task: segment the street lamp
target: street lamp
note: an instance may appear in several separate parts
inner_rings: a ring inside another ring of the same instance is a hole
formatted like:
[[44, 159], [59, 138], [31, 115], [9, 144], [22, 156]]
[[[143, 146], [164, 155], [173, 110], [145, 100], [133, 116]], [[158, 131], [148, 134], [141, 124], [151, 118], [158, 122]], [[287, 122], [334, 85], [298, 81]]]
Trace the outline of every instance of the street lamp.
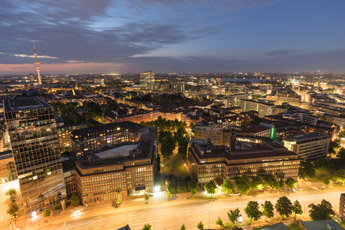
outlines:
[[238, 219], [239, 223], [240, 223], [244, 222], [243, 221], [242, 215], [240, 213], [239, 217], [239, 221]]
[[160, 186], [158, 185], [159, 186], [155, 186], [154, 189], [155, 192], [160, 192], [161, 190]]

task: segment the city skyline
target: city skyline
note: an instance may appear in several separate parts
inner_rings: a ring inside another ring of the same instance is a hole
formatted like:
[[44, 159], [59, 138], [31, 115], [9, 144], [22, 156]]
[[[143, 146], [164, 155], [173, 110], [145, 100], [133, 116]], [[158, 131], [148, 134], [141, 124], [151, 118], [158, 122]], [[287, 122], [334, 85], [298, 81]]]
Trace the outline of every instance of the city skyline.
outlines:
[[35, 71], [32, 42], [36, 42], [38, 58], [41, 63], [42, 74], [55, 73], [113, 73], [140, 72], [144, 70], [153, 70], [157, 72], [281, 72], [313, 71], [336, 72], [345, 71], [345, 32], [342, 27], [345, 20], [342, 10], [345, 5], [344, 1], [330, 1], [319, 0], [312, 3], [305, 1], [267, 0], [258, 2], [253, 0], [237, 1], [188, 1], [180, 0], [170, 1], [138, 0], [129, 2], [121, 1], [65, 1], [47, 2], [9, 1], [5, 0], [0, 10], [1, 24], [0, 75], [15, 74], [28, 74]]

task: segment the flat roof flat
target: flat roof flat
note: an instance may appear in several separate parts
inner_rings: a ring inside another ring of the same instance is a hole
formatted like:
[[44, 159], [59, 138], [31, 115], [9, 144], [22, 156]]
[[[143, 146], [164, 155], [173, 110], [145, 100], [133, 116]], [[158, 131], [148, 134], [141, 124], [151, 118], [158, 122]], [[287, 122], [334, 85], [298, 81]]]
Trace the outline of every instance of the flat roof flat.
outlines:
[[130, 151], [137, 148], [138, 144], [134, 144], [130, 145], [126, 145], [119, 147], [108, 150], [101, 152], [95, 154], [98, 158], [103, 159], [118, 157], [124, 156], [128, 156]]
[[18, 111], [23, 110], [27, 110], [39, 108], [50, 108], [51, 106], [46, 102], [38, 97], [17, 97], [13, 99], [5, 99], [4, 102], [4, 106], [5, 112]]
[[299, 141], [306, 140], [314, 138], [329, 138], [328, 135], [324, 134], [325, 133], [315, 132], [311, 132], [313, 133], [308, 133], [292, 136], [286, 138], [283, 140], [290, 141]]

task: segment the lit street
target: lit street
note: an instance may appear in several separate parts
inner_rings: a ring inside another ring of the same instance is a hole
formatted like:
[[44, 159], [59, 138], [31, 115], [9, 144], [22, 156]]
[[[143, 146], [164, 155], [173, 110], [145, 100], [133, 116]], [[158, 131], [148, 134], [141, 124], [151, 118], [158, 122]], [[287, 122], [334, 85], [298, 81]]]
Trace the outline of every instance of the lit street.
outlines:
[[[249, 200], [257, 200], [260, 204], [269, 199], [274, 204], [282, 194], [276, 194], [260, 195], [256, 197], [252, 197], [248, 196], [244, 197], [235, 196], [228, 199], [221, 199], [214, 201], [179, 198], [171, 201], [164, 201], [163, 192], [154, 194], [157, 196], [150, 199], [149, 204], [146, 205], [143, 198], [126, 201], [120, 208], [116, 209], [107, 204], [103, 204], [93, 207], [80, 207], [81, 211], [76, 212], [71, 209], [63, 211], [60, 215], [52, 217], [45, 224], [43, 220], [37, 221], [24, 227], [18, 222], [19, 229], [91, 229], [114, 229], [129, 224], [132, 229], [137, 230], [141, 229], [143, 225], [148, 223], [152, 225], [153, 229], [161, 230], [162, 229], [179, 229], [183, 223], [189, 229], [196, 229], [197, 222], [202, 221], [206, 227], [216, 228], [216, 221], [219, 215], [223, 221], [227, 221], [227, 212], [231, 209], [240, 208], [245, 222], [247, 217], [243, 211]], [[333, 209], [337, 212], [339, 208], [339, 197], [342, 190], [338, 188], [331, 191], [319, 192], [303, 191], [292, 193], [288, 196], [291, 201], [298, 199], [302, 205], [304, 213], [301, 218], [309, 218], [308, 205], [312, 203], [319, 203], [323, 198], [332, 203]], [[3, 225], [2, 229], [10, 229]]]

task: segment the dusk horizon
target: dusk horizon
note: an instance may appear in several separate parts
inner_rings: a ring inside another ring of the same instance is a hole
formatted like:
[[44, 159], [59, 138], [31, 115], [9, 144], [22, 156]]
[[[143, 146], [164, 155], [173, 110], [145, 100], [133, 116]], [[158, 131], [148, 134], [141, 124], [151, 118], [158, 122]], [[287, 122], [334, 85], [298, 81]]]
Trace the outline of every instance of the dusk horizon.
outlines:
[[323, 72], [345, 72], [345, 33], [343, 27], [345, 17], [341, 9], [345, 8], [345, 3], [339, 0], [330, 2], [321, 0], [311, 2], [305, 1], [267, 0], [258, 2], [251, 0], [237, 1], [197, 1], [177, 0], [171, 1], [137, 0], [129, 2], [104, 0], [95, 2], [91, 1], [57, 1], [53, 2], [39, 1], [33, 3], [25, 0], [12, 1], [4, 0], [0, 10], [0, 34], [0, 75], [34, 73], [32, 42], [36, 43], [38, 57], [41, 67], [42, 74], [49, 73], [137, 73], [147, 69], [162, 73], [175, 72], [310, 72], [319, 70]]

